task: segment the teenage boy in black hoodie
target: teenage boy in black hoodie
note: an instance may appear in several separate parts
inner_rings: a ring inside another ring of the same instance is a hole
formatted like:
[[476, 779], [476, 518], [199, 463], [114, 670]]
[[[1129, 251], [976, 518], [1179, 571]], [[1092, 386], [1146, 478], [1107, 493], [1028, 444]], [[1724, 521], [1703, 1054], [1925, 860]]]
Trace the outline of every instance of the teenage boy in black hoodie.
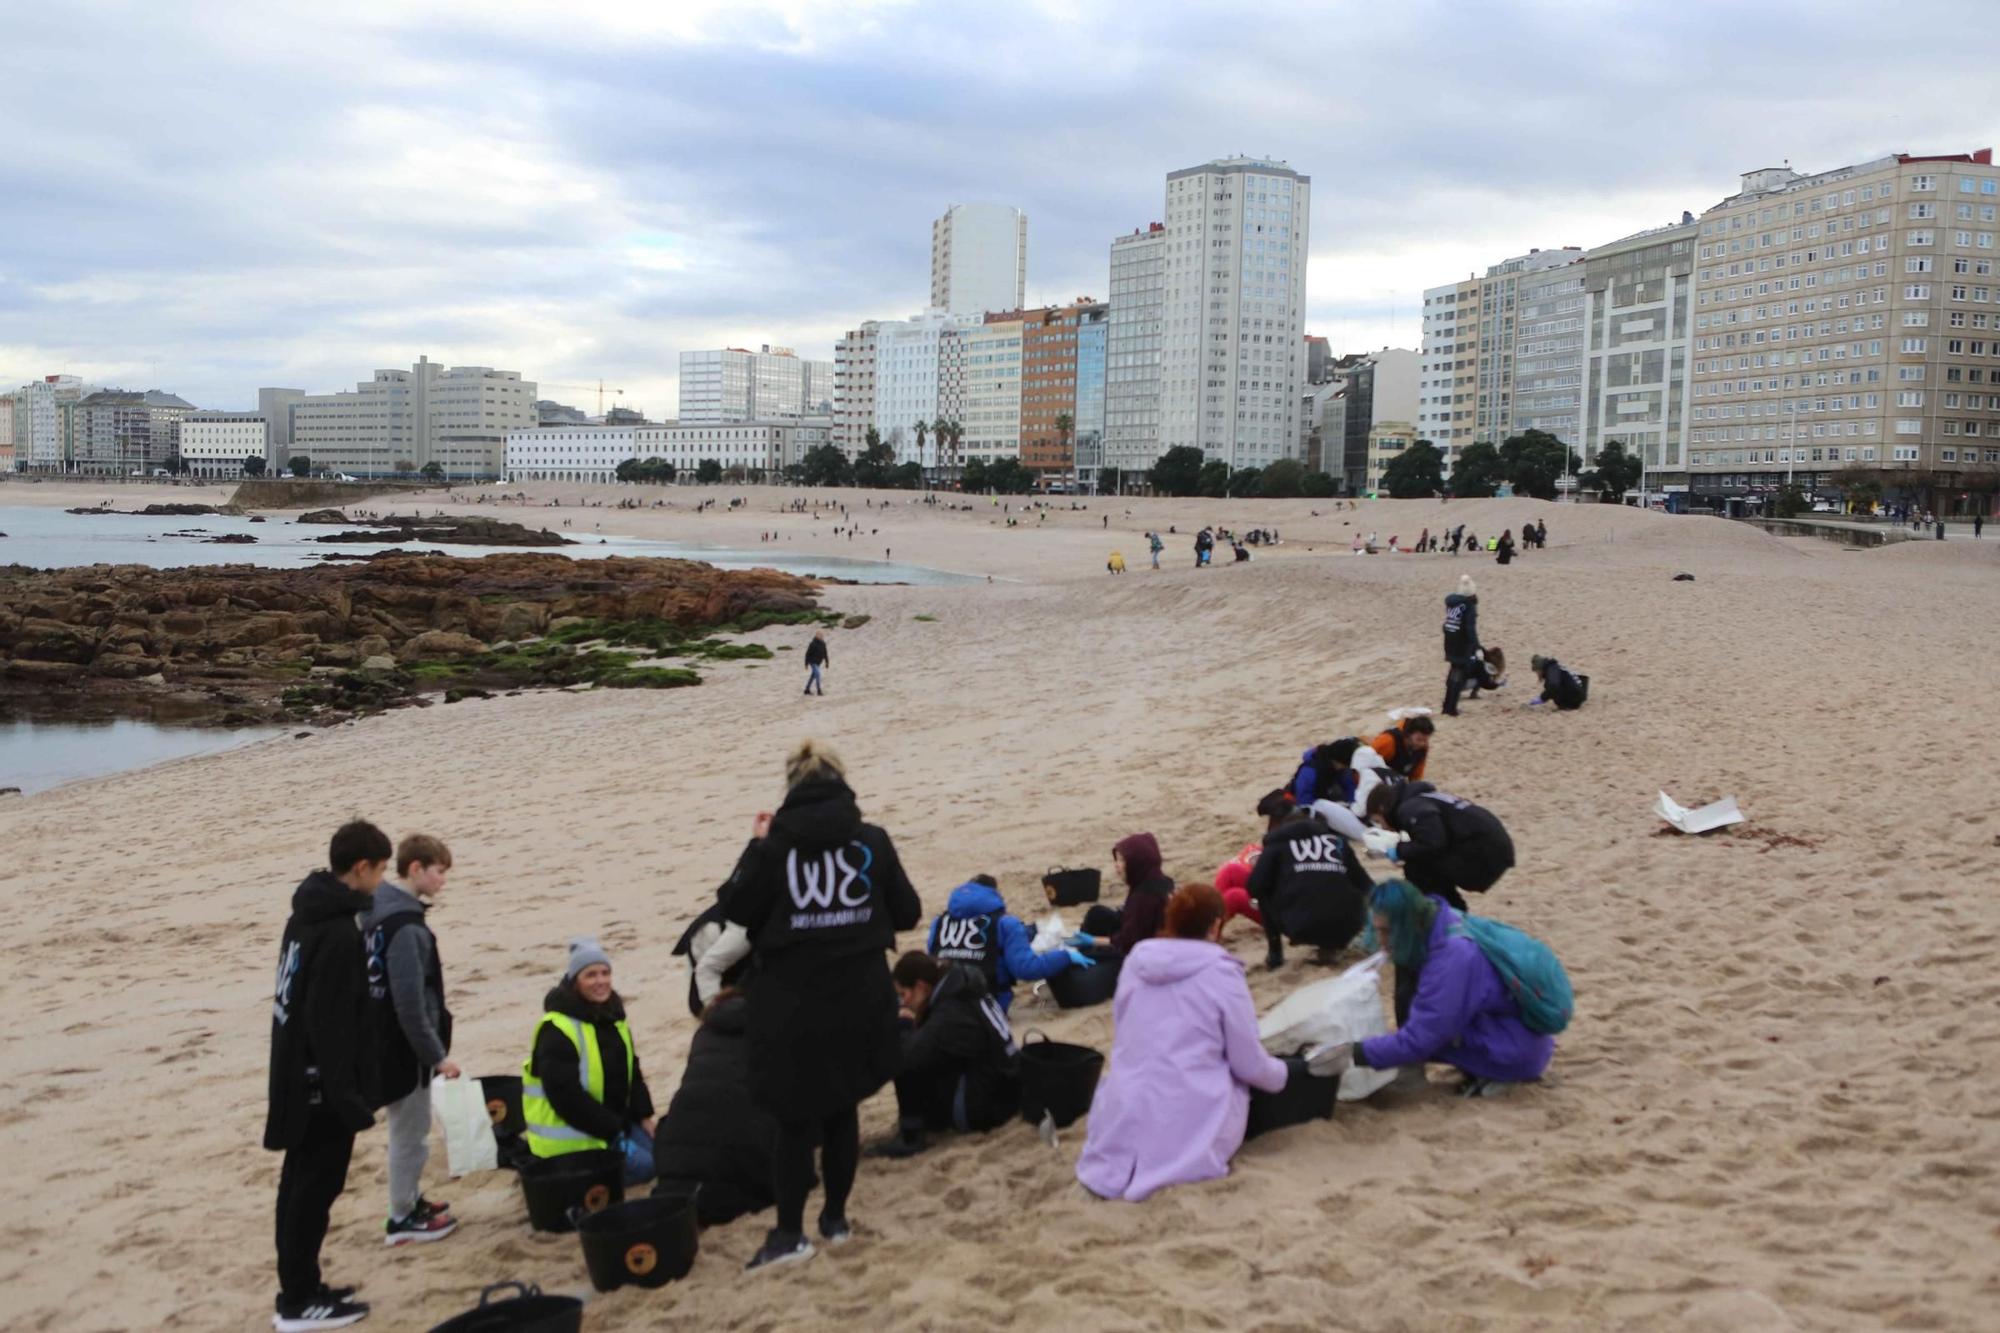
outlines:
[[318, 1258], [333, 1202], [344, 1189], [355, 1133], [372, 1126], [377, 1094], [364, 947], [357, 917], [368, 910], [393, 853], [389, 838], [376, 826], [359, 819], [341, 827], [331, 838], [328, 869], [314, 871], [296, 888], [281, 944], [274, 994], [266, 1149], [284, 1152], [276, 1209], [279, 1290], [272, 1324], [279, 1333], [341, 1328], [365, 1319], [370, 1307], [353, 1299], [353, 1288], [330, 1288], [323, 1282]]

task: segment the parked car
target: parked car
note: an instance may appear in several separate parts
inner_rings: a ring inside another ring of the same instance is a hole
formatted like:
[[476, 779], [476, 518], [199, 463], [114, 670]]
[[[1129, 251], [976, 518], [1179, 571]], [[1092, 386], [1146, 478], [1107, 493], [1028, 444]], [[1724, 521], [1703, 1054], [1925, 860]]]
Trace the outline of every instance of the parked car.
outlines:
[[1812, 506], [1812, 513], [1840, 513], [1840, 505], [1829, 501], [1817, 501]]

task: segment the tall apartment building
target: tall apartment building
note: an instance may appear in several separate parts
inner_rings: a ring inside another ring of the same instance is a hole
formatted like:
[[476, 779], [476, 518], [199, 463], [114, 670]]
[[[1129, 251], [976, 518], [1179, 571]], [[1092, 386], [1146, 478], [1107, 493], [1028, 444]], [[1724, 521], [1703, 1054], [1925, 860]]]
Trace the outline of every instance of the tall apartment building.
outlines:
[[1419, 376], [1419, 403], [1415, 425], [1418, 438], [1429, 439], [1450, 464], [1465, 446], [1475, 442], [1478, 387], [1478, 314], [1481, 282], [1477, 277], [1425, 290]]
[[1115, 238], [1110, 248], [1110, 277], [1106, 344], [1103, 466], [1125, 473], [1144, 472], [1160, 456], [1160, 374], [1165, 298], [1166, 228], [1157, 221], [1145, 229]]
[[106, 389], [84, 396], [76, 402], [72, 470], [89, 475], [124, 476], [135, 472], [146, 473], [166, 465], [179, 453], [181, 422], [195, 410], [194, 405], [172, 394], [156, 390], [142, 392]]
[[1415, 350], [1386, 348], [1374, 353], [1340, 358], [1333, 371], [1343, 388], [1340, 443], [1336, 451], [1332, 438], [1322, 431], [1322, 469], [1340, 479], [1347, 494], [1355, 494], [1369, 488], [1371, 443], [1378, 426], [1389, 422], [1408, 428], [1418, 411], [1420, 355]]
[[1507, 436], [1538, 428], [1574, 445], [1581, 399], [1583, 286], [1582, 251], [1575, 246], [1535, 250], [1491, 266], [1477, 288], [1475, 440], [1500, 444]]
[[1588, 251], [1585, 257], [1586, 394], [1577, 452], [1587, 467], [1607, 442], [1615, 440], [1645, 462], [1648, 489], [1686, 488], [1685, 440], [1691, 388], [1690, 359], [1694, 319], [1697, 224], [1685, 214], [1682, 223], [1646, 230]]
[[1164, 447], [1191, 445], [1235, 468], [1268, 465], [1296, 451], [1305, 356], [1303, 323], [1310, 220], [1310, 179], [1275, 161], [1233, 157], [1170, 173], [1167, 179], [1164, 332], [1161, 372], [1161, 442]]
[[314, 468], [365, 477], [395, 476], [402, 461], [413, 471], [435, 461], [450, 480], [499, 478], [505, 466], [505, 440], [510, 431], [534, 427], [537, 421], [536, 386], [515, 372], [481, 367], [445, 367], [425, 357], [409, 370], [379, 370], [353, 392], [305, 396], [292, 405], [292, 452], [310, 455]]
[[790, 349], [764, 344], [757, 353], [741, 349], [683, 352], [679, 356], [679, 420], [690, 424], [779, 419], [832, 412], [836, 378], [834, 362], [801, 359]]
[[931, 307], [959, 315], [982, 315], [988, 312], [1020, 310], [1024, 305], [1027, 245], [1027, 217], [1020, 209], [992, 204], [961, 204], [952, 206], [933, 223], [931, 259]]
[[255, 457], [268, 463], [269, 422], [260, 412], [195, 411], [185, 416], [180, 423], [179, 453], [189, 475], [201, 479], [234, 479], [243, 475], [245, 459]]
[[265, 420], [267, 428], [265, 455], [267, 466], [274, 471], [287, 466], [291, 453], [294, 406], [307, 396], [304, 390], [268, 387], [259, 389], [257, 411]]
[[[928, 468], [937, 466], [936, 448], [929, 427], [942, 416], [949, 418], [953, 404], [949, 401], [959, 349], [944, 344], [980, 324], [978, 316], [956, 316], [935, 308], [906, 320], [876, 322], [874, 425], [883, 440], [895, 449], [898, 463], [919, 462]], [[922, 451], [916, 448], [915, 425], [920, 422], [927, 428]]]
[[2000, 473], [2000, 301], [1994, 268], [2000, 225], [2000, 174], [1988, 150], [1945, 156], [1895, 155], [1811, 175], [1780, 167], [1745, 173], [1741, 190], [1705, 212], [1699, 221], [1689, 471], [1692, 490], [1721, 498], [1772, 492], [1790, 481], [1812, 492], [1829, 487], [1834, 473], [1848, 465], [1887, 472], [1892, 498], [1927, 499], [1945, 511], [1961, 502], [1951, 491], [1970, 477]]
[[16, 470], [16, 461], [14, 443], [16, 430], [15, 421], [15, 398], [13, 394], [0, 393], [0, 472], [12, 472]]
[[[1004, 318], [1020, 320], [1022, 327], [1020, 381], [1019, 453], [1022, 464], [1037, 473], [1041, 485], [1068, 484], [1074, 478], [1079, 336], [1088, 315], [1102, 316], [1106, 306], [1087, 297], [1066, 305], [1022, 311]], [[1068, 418], [1068, 432], [1062, 430], [1063, 419]], [[988, 315], [989, 323], [1002, 318]]]
[[1021, 456], [1022, 442], [1025, 324], [1017, 317], [967, 327], [957, 334], [963, 352], [964, 376], [961, 411], [956, 419], [964, 430], [958, 453], [962, 462], [977, 460], [988, 463]]
[[93, 389], [75, 375], [57, 374], [25, 384], [14, 396], [16, 466], [19, 470], [39, 472], [66, 472], [72, 469], [74, 450], [74, 406]]
[[878, 321], [867, 321], [837, 340], [835, 352], [834, 429], [832, 442], [852, 460], [865, 448], [867, 431], [875, 426], [876, 371]]
[[1098, 480], [1104, 457], [1109, 319], [1108, 303], [1088, 306], [1081, 312], [1077, 331], [1076, 398], [1073, 439], [1074, 480], [1078, 488], [1089, 494], [1097, 494]]

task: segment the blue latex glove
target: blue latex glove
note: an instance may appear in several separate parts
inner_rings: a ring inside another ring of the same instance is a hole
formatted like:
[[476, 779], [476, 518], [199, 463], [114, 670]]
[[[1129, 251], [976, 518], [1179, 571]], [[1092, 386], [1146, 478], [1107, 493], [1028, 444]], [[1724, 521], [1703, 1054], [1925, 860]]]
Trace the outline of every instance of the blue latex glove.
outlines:
[[1079, 932], [1072, 935], [1066, 942], [1068, 947], [1073, 950], [1075, 949], [1094, 946], [1095, 940], [1087, 934]]
[[1400, 861], [1400, 845], [1388, 847], [1384, 853], [1385, 858], [1391, 862], [1396, 863]]
[[1546, 700], [1541, 697], [1537, 697], [1528, 701], [1527, 706], [1532, 707], [1537, 707], [1542, 705]]
[[1097, 960], [1075, 948], [1068, 948], [1066, 952], [1072, 966], [1088, 969], [1097, 965]]

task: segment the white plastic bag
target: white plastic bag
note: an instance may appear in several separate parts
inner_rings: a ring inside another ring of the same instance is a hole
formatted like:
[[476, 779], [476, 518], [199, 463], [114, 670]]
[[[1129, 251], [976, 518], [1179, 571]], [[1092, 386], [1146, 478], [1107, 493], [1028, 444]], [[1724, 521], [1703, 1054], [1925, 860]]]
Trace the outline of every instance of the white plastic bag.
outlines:
[[1682, 806], [1661, 790], [1653, 811], [1657, 816], [1679, 831], [1686, 834], [1699, 834], [1746, 821], [1733, 795], [1692, 810]]
[[1059, 912], [1052, 912], [1040, 922], [1031, 944], [1032, 951], [1038, 954], [1045, 954], [1066, 948], [1070, 933]]
[[[1390, 1032], [1380, 998], [1378, 972], [1387, 955], [1378, 952], [1337, 977], [1306, 985], [1285, 998], [1260, 1020], [1259, 1036], [1267, 1051], [1282, 1057], [1296, 1054], [1301, 1047], [1356, 1041]], [[1362, 1100], [1394, 1080], [1397, 1071], [1353, 1067], [1342, 1074], [1338, 1096], [1341, 1101]]]
[[431, 1110], [445, 1137], [449, 1175], [456, 1178], [474, 1171], [495, 1169], [498, 1165], [497, 1146], [488, 1109], [480, 1081], [466, 1076], [451, 1080], [436, 1076], [431, 1083]]

